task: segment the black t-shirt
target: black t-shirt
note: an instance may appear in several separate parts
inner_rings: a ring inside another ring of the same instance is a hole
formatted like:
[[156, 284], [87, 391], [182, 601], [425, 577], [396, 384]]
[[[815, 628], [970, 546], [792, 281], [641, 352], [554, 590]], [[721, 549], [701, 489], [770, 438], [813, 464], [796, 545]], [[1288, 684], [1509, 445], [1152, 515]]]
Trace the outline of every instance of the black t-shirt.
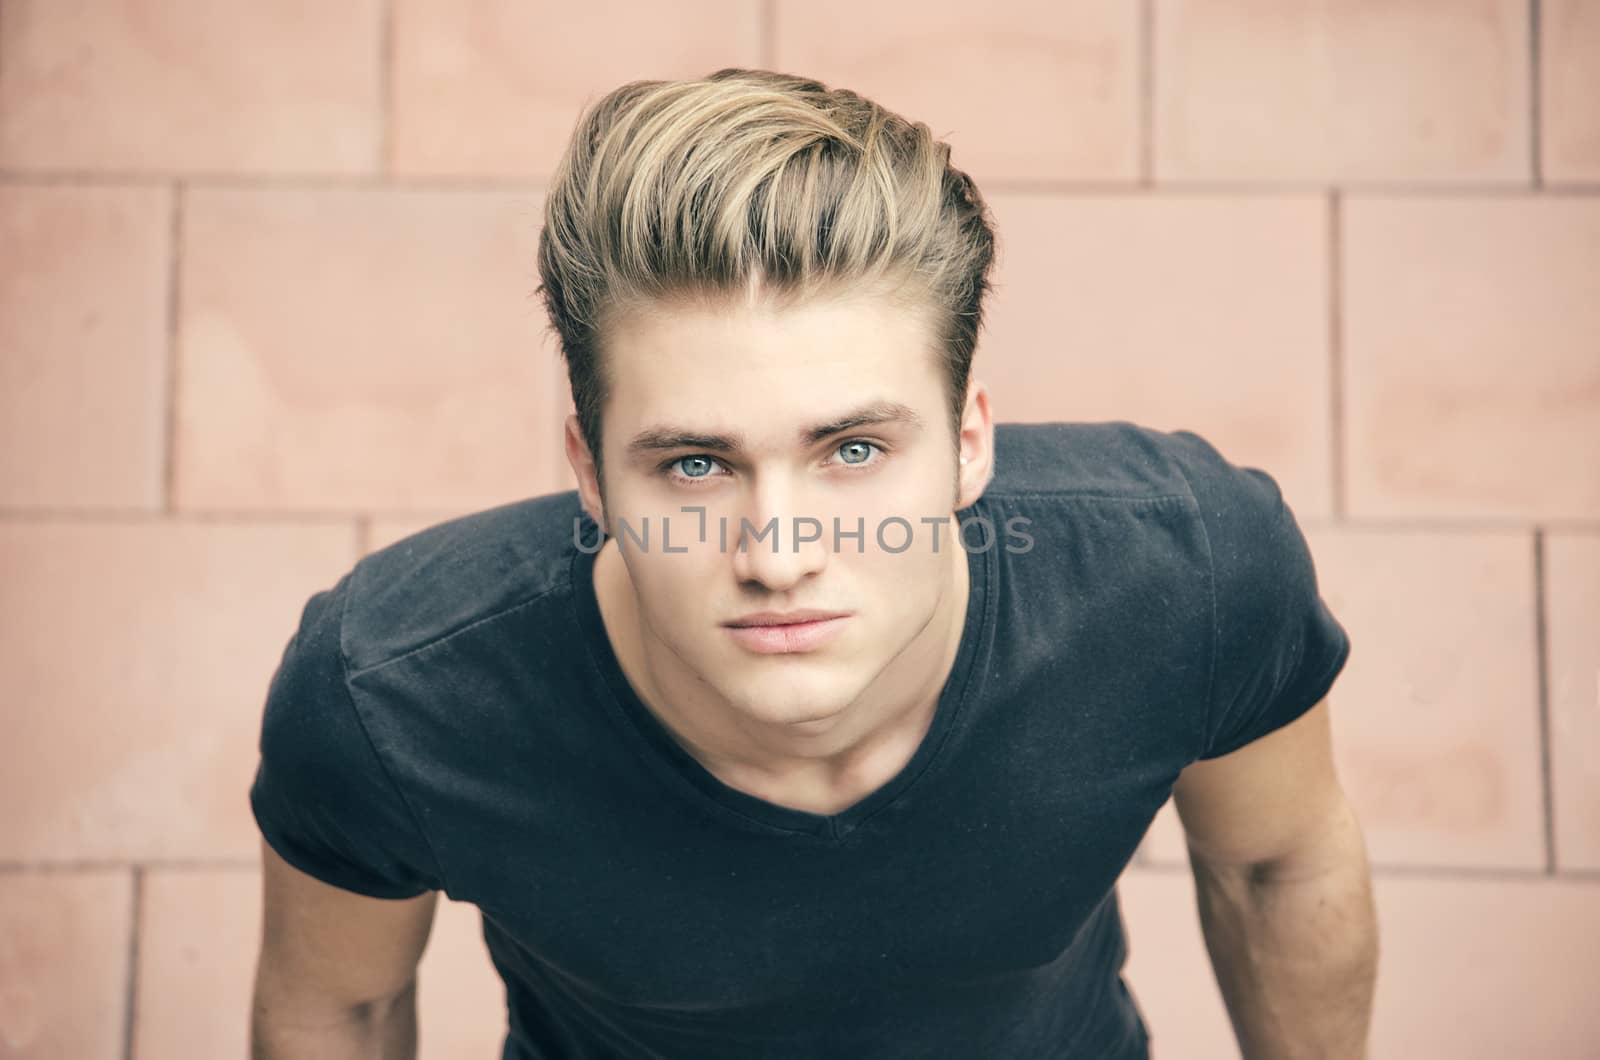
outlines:
[[996, 425], [996, 475], [983, 497], [962, 511], [971, 589], [957, 658], [923, 742], [898, 775], [844, 811], [826, 816], [773, 804], [720, 782], [677, 742], [630, 688], [605, 633], [591, 579], [597, 530], [568, 490], [445, 521], [370, 555], [308, 603], [268, 693], [251, 805], [264, 836], [287, 861], [321, 880], [366, 895], [399, 899], [433, 889], [480, 907], [487, 950], [507, 985], [509, 1058], [1120, 1058], [1147, 1057], [1147, 1031], [1121, 974], [1127, 947], [1114, 884], [1186, 764], [1227, 753], [1295, 719], [1322, 698], [1347, 659], [1349, 638], [1321, 600], [1307, 543], [1269, 474], [1230, 463], [1199, 435], [1116, 422]]

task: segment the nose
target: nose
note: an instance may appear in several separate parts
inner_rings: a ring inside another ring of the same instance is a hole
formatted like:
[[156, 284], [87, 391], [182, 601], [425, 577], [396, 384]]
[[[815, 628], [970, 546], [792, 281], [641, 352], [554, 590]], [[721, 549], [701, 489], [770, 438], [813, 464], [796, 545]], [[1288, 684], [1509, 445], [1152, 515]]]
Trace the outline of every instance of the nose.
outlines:
[[773, 592], [784, 591], [826, 568], [831, 527], [821, 514], [797, 509], [793, 502], [799, 493], [780, 481], [767, 480], [752, 488], [747, 502], [731, 516], [737, 521], [729, 529], [729, 546], [736, 575], [743, 582], [754, 582]]

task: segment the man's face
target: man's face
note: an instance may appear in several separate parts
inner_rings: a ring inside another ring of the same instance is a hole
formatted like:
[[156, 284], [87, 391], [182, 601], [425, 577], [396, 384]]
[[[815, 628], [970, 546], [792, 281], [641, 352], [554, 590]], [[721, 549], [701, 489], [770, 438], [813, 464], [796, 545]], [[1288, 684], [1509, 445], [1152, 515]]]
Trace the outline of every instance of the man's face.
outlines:
[[[877, 297], [814, 301], [784, 312], [736, 301], [717, 308], [666, 308], [610, 322], [607, 355], [613, 385], [604, 416], [605, 516], [635, 591], [645, 649], [677, 693], [708, 697], [757, 722], [790, 723], [833, 716], [868, 691], [892, 696], [909, 675], [885, 670], [927, 628], [953, 582], [958, 468], [947, 410], [947, 383], [924, 318]], [[814, 609], [846, 616], [803, 631], [754, 633], [732, 627], [755, 613]], [[861, 415], [870, 421], [829, 430]]]

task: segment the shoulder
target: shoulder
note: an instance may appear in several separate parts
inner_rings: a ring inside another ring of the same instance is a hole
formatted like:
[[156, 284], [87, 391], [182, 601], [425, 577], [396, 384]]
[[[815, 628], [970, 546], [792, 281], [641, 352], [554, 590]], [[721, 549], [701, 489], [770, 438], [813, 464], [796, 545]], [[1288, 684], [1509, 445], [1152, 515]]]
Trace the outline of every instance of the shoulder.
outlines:
[[311, 595], [269, 683], [258, 740], [260, 757], [249, 793], [249, 803], [264, 840], [290, 865], [327, 883], [365, 895], [387, 898], [407, 897], [444, 886], [433, 853], [376, 749], [350, 694], [346, 662], [341, 644], [351, 582], [348, 573], [330, 588]]
[[1167, 432], [1124, 420], [1087, 422], [1001, 423], [995, 426], [995, 474], [986, 492], [997, 495], [1072, 494], [1132, 499], [1148, 499], [1189, 496], [1189, 490], [1178, 460], [1184, 455], [1183, 432]]
[[988, 492], [998, 496], [1042, 494], [1139, 500], [1183, 500], [1199, 519], [1212, 546], [1225, 545], [1231, 558], [1243, 546], [1265, 543], [1295, 529], [1277, 481], [1265, 470], [1235, 462], [1204, 436], [1186, 429], [1166, 431], [1124, 420], [1093, 422], [1009, 423], [996, 425], [996, 473]]
[[1314, 575], [1308, 543], [1275, 478], [1267, 470], [1233, 461], [1205, 438], [1191, 431], [1177, 431], [1167, 435], [1167, 451], [1184, 477], [1195, 504], [1210, 550], [1219, 611], [1238, 599], [1241, 606], [1271, 611], [1286, 604], [1288, 593], [1304, 593]]
[[[1204, 440], [1188, 431], [1166, 431], [1124, 420], [1090, 422], [1001, 423], [995, 426], [995, 473], [981, 499], [995, 522], [1021, 520], [1034, 536], [1045, 534], [1069, 543], [1067, 552], [1053, 546], [1027, 562], [1077, 581], [1115, 569], [1120, 580], [1135, 579], [1152, 586], [1171, 579], [1208, 582], [1212, 561], [1201, 509], [1213, 501], [1215, 488], [1209, 481], [1196, 490], [1188, 470], [1199, 461], [1198, 450], [1215, 451]], [[1100, 567], [1099, 571], [1068, 570], [1062, 559], [1067, 555], [1077, 556]]]
[[570, 585], [571, 560], [576, 550], [574, 528], [583, 512], [575, 490], [541, 495], [444, 521], [407, 536], [362, 558], [350, 572], [341, 645], [352, 671], [368, 668], [413, 651], [462, 629]]
[[[1104, 548], [1124, 577], [1202, 579], [1223, 635], [1233, 630], [1256, 631], [1280, 619], [1312, 589], [1314, 575], [1307, 543], [1274, 478], [1266, 471], [1234, 461], [1204, 436], [1189, 430], [1161, 430], [1123, 420], [996, 425], [996, 474], [986, 495], [1002, 513], [1022, 512], [1051, 529], [1069, 528], [1082, 549]], [[1080, 540], [1092, 533], [1098, 545]]]
[[1350, 652], [1350, 637], [1323, 598], [1311, 545], [1274, 477], [1265, 470], [1231, 460], [1209, 441], [1191, 432], [1174, 432], [1172, 452], [1192, 491], [1210, 557], [1213, 609], [1213, 662], [1201, 758], [1218, 758], [1288, 723], [1317, 703], [1327, 692]]
[[1278, 483], [1268, 471], [1232, 460], [1207, 439], [1191, 431], [1181, 430], [1164, 434], [1165, 450], [1181, 472], [1209, 528], [1227, 528], [1229, 523], [1247, 528], [1279, 524], [1288, 512]]

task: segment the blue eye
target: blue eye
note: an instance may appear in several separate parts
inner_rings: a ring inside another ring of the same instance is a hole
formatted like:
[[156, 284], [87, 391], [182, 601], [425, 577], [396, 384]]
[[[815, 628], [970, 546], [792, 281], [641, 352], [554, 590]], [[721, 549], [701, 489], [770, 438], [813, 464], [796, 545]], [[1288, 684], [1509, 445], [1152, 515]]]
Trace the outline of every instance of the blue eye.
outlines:
[[[677, 470], [687, 478], [702, 478], [708, 475], [713, 465], [711, 459], [698, 454], [679, 458], [671, 462], [671, 467]], [[702, 472], [683, 472], [683, 465], [697, 463], [705, 468]]]
[[[669, 480], [680, 484], [707, 480], [711, 478], [724, 476], [717, 471], [721, 462], [707, 454], [689, 454], [673, 458], [659, 465], [659, 473]], [[840, 456], [839, 463], [852, 468], [869, 468], [879, 464], [888, 450], [878, 443], [859, 439], [842, 442], [833, 451]]]
[[853, 450], [861, 453], [861, 459], [855, 460], [845, 458], [844, 463], [851, 465], [858, 465], [864, 463], [869, 459], [871, 450], [878, 448], [872, 443], [858, 440], [844, 443], [836, 450], [842, 454]]
[[659, 465], [657, 472], [671, 482], [679, 484], [690, 484], [725, 476], [716, 472], [720, 462], [707, 454], [691, 454], [673, 458]]

